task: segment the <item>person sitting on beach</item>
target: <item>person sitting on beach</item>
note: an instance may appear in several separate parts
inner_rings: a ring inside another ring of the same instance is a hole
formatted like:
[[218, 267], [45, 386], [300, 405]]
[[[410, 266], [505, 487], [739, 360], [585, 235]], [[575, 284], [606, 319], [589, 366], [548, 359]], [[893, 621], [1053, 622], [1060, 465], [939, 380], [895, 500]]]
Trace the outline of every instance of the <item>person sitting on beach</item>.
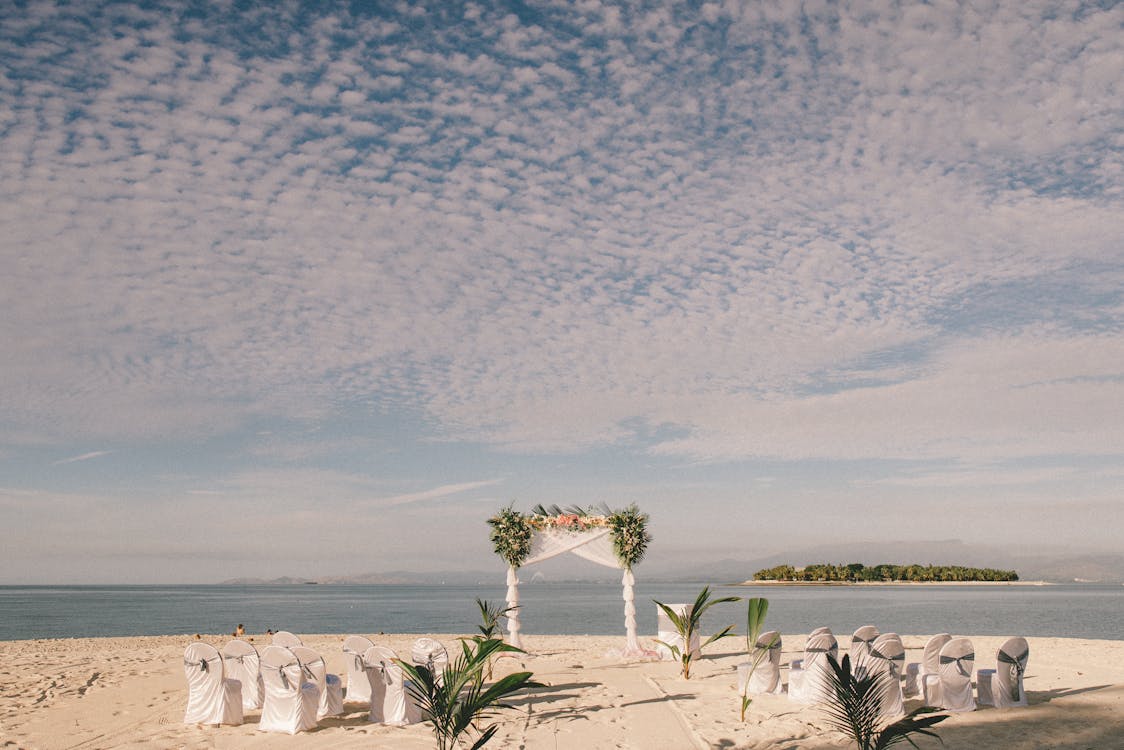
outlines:
[[244, 626], [240, 622], [237, 626], [235, 633], [235, 637], [242, 637], [245, 633]]

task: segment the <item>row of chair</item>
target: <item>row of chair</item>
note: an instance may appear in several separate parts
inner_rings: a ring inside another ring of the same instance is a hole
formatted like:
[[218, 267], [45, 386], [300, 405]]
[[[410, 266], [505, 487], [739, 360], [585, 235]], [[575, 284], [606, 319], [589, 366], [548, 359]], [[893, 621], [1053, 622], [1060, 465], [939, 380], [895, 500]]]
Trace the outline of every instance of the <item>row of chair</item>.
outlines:
[[[316, 727], [319, 719], [344, 713], [344, 686], [337, 675], [327, 673], [325, 660], [288, 631], [279, 631], [260, 655], [254, 645], [234, 638], [220, 650], [203, 642], [192, 643], [185, 651], [184, 662], [189, 692], [185, 723], [220, 724], [242, 724], [244, 710], [262, 710], [258, 730], [295, 733]], [[346, 702], [370, 705], [369, 721], [395, 725], [413, 724], [422, 718], [412, 698], [396, 653], [388, 647], [376, 645], [363, 636], [348, 636], [343, 645], [346, 664]], [[440, 680], [448, 659], [446, 649], [435, 639], [421, 638], [414, 645], [411, 655], [414, 664], [428, 668]]]
[[[1007, 639], [996, 652], [996, 668], [975, 669], [975, 652], [972, 642], [966, 638], [953, 638], [947, 632], [931, 637], [925, 646], [921, 663], [917, 667], [918, 678], [913, 689], [921, 694], [925, 703], [955, 711], [972, 711], [980, 704], [1003, 708], [1028, 706], [1028, 701], [1022, 682], [1029, 658], [1029, 645], [1025, 638], [1015, 637]], [[972, 674], [975, 670], [976, 694], [972, 693]], [[911, 674], [907, 673], [906, 684], [910, 685]]]
[[[921, 662], [905, 665], [905, 649], [897, 633], [880, 633], [874, 625], [860, 627], [852, 636], [849, 651], [854, 672], [864, 675], [883, 675], [882, 715], [893, 716], [904, 713], [903, 698], [920, 696], [927, 705], [954, 711], [971, 711], [979, 704], [1007, 707], [1028, 705], [1022, 679], [1029, 658], [1029, 646], [1024, 638], [1009, 638], [997, 651], [996, 668], [976, 670], [977, 699], [972, 693], [972, 675], [974, 667], [974, 650], [969, 639], [942, 634], [930, 638], [924, 649]], [[821, 703], [829, 700], [832, 689], [828, 656], [838, 660], [838, 642], [828, 627], [821, 627], [809, 634], [802, 658], [791, 661], [788, 688], [789, 699], [803, 703]], [[738, 665], [738, 691], [746, 694], [783, 693], [780, 676], [781, 638], [776, 630], [759, 636], [750, 661]]]

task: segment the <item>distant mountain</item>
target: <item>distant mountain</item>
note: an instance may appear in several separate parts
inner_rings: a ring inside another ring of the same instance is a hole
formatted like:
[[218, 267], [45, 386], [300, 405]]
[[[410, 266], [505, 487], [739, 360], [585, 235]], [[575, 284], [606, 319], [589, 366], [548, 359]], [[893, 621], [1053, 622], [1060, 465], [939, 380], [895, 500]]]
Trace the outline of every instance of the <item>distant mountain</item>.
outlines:
[[[690, 564], [660, 562], [658, 557], [650, 558], [637, 570], [637, 579], [648, 582], [680, 582], [733, 583], [749, 580], [757, 570], [787, 563], [797, 566], [818, 563], [909, 564], [956, 565], [1017, 570], [1021, 580], [1042, 580], [1054, 582], [1124, 582], [1124, 555], [1104, 554], [1071, 554], [1064, 550], [1041, 550], [1033, 555], [1018, 549], [964, 543], [958, 539], [920, 542], [854, 542], [798, 548], [766, 556], [735, 559], [703, 560]], [[329, 584], [473, 585], [480, 584], [504, 586], [504, 571], [499, 567], [489, 570], [423, 572], [399, 571], [309, 578], [281, 577], [273, 579], [237, 578], [221, 582], [230, 585], [287, 585], [307, 583]], [[561, 562], [546, 569], [536, 567], [521, 571], [520, 576], [525, 585], [540, 582], [619, 582], [619, 573], [592, 564], [576, 565]]]
[[287, 585], [309, 583], [315, 582], [308, 579], [303, 579], [288, 577], [286, 576], [273, 579], [251, 578], [239, 578], [223, 581], [218, 585]]
[[1021, 577], [1027, 580], [1043, 580], [1061, 582], [1070, 582], [1074, 581], [1108, 583], [1124, 582], [1124, 555], [1083, 555], [1082, 556], [1029, 558], [1019, 569]]
[[496, 583], [503, 586], [505, 573], [493, 571], [466, 571], [424, 572], [389, 571], [384, 573], [370, 573], [341, 576], [324, 576], [308, 578], [297, 578], [286, 576], [272, 579], [252, 578], [236, 578], [223, 581], [218, 585], [282, 585], [305, 584], [342, 585], [430, 585], [434, 584], [471, 585], [479, 583]]

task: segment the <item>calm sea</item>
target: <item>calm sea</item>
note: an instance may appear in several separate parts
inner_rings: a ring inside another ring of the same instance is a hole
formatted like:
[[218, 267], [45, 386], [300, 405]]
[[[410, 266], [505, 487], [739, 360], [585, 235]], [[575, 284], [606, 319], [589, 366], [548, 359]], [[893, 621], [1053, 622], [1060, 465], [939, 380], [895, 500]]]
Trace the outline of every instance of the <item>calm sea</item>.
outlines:
[[[95, 636], [165, 635], [191, 633], [226, 633], [242, 622], [248, 632], [282, 629], [300, 633], [472, 633], [479, 621], [475, 598], [501, 603], [506, 589], [501, 586], [428, 585], [96, 586], [0, 586], [0, 640]], [[1025, 586], [713, 587], [716, 596], [764, 596], [771, 601], [766, 624], [787, 633], [801, 633], [823, 624], [845, 634], [866, 623], [904, 634], [926, 634], [945, 631], [961, 634], [1047, 636], [1124, 640], [1124, 585], [1090, 585]], [[623, 606], [619, 585], [604, 583], [525, 583], [519, 587], [524, 634], [623, 634]], [[640, 635], [654, 635], [656, 628], [655, 598], [666, 603], [693, 601], [702, 584], [638, 583], [636, 599]], [[713, 608], [705, 623], [708, 630], [731, 624], [744, 633], [745, 605], [727, 604]]]

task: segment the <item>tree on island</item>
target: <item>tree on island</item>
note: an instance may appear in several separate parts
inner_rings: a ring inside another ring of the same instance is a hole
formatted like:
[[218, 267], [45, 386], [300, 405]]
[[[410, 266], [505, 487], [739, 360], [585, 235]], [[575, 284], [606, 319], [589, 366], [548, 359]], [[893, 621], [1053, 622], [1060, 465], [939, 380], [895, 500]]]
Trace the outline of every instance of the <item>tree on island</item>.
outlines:
[[757, 571], [753, 580], [764, 581], [769, 580], [807, 582], [1008, 582], [1019, 580], [1017, 572], [1012, 570], [941, 565], [899, 564], [881, 564], [868, 567], [862, 563], [838, 564], [821, 563], [809, 565], [799, 569], [787, 564]]

